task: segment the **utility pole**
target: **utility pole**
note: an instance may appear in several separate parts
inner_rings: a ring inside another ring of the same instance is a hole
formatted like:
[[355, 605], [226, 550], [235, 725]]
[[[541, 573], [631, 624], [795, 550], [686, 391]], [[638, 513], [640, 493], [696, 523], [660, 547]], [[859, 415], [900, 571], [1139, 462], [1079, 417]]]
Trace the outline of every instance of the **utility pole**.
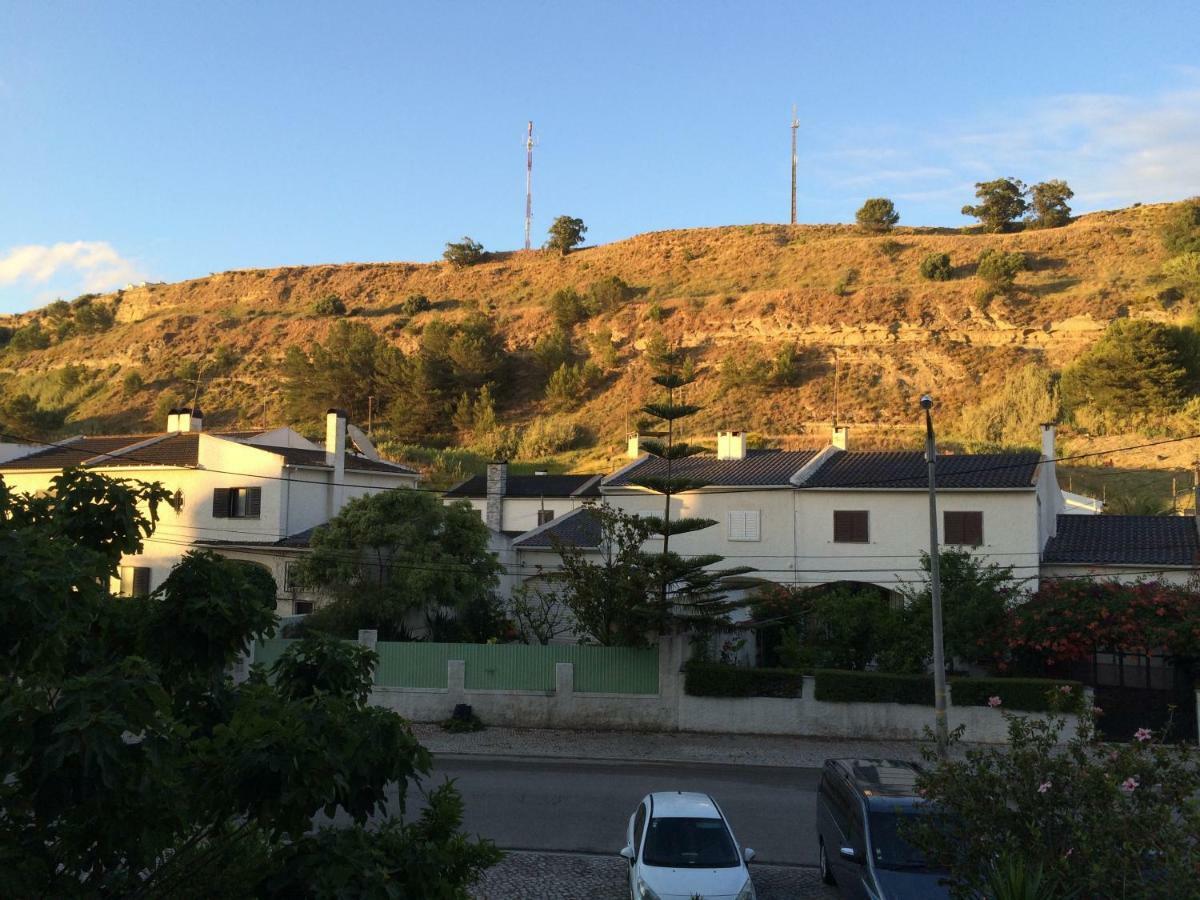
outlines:
[[935, 473], [936, 447], [931, 411], [933, 400], [927, 393], [921, 397], [920, 404], [925, 411], [926, 429], [926, 457], [928, 472], [930, 539], [929, 549], [933, 639], [933, 661], [935, 688], [935, 735], [939, 759], [946, 759], [948, 747], [947, 706], [940, 573]]
[[797, 222], [797, 131], [799, 124], [796, 114], [796, 106], [793, 104], [793, 116], [791, 124], [791, 201], [790, 224], [794, 226]]
[[533, 133], [533, 123], [530, 119], [528, 123], [527, 134], [525, 143], [526, 149], [526, 181], [525, 232], [524, 249], [528, 251], [531, 247], [532, 197], [532, 178], [533, 150], [535, 143]]
[[372, 435], [373, 415], [373, 395], [368, 395], [368, 427], [367, 431], [368, 435]]

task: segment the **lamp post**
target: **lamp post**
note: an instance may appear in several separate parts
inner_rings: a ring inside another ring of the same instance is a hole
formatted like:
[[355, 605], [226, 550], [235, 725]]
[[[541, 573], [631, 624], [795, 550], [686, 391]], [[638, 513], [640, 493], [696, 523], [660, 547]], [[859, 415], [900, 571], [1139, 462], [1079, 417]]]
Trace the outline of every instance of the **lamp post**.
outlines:
[[935, 736], [939, 758], [946, 759], [948, 742], [945, 665], [943, 639], [943, 623], [941, 594], [935, 471], [936, 447], [931, 413], [933, 398], [927, 394], [921, 397], [920, 404], [925, 411], [926, 433], [926, 456], [928, 480], [930, 537], [929, 549], [933, 639], [933, 660], [935, 691]]

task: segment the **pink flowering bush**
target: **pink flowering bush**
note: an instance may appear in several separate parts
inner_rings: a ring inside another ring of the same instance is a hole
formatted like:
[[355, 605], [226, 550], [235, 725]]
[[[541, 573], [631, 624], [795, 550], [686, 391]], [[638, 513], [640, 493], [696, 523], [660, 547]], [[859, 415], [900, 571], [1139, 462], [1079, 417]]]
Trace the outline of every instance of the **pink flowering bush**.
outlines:
[[967, 750], [961, 758], [938, 762], [932, 748], [925, 753], [930, 765], [919, 780], [919, 790], [946, 815], [934, 817], [912, 828], [911, 840], [949, 869], [955, 897], [994, 896], [997, 879], [1007, 880], [1014, 865], [1042, 885], [1042, 896], [1137, 898], [1195, 896], [1200, 876], [1200, 750], [1168, 742], [1144, 728], [1127, 744], [1100, 744], [1096, 739], [1094, 715], [1088, 710], [1080, 713], [1078, 732], [1063, 743], [1068, 720], [1058, 710], [1038, 718], [1003, 712], [1008, 724], [1008, 746]]

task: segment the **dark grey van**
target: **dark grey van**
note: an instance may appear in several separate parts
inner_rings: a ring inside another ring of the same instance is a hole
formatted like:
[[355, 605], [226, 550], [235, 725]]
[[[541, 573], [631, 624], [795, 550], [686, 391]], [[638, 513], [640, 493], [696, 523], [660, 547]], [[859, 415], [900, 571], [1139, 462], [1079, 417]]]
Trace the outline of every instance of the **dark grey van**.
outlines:
[[906, 817], [924, 814], [924, 802], [916, 793], [917, 765], [902, 761], [863, 759], [826, 759], [818, 791], [816, 813], [821, 875], [826, 884], [836, 885], [843, 897], [876, 900], [907, 900], [949, 898], [949, 889], [943, 882], [946, 872], [930, 869], [919, 850], [905, 840], [903, 827]]

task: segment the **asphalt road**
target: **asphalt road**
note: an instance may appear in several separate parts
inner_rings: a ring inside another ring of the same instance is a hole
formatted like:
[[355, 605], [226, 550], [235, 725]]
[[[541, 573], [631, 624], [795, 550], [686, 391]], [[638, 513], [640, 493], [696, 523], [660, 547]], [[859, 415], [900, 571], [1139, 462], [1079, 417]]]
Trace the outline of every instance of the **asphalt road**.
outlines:
[[[586, 761], [570, 759], [440, 755], [436, 755], [432, 783], [453, 777], [465, 801], [464, 830], [493, 840], [503, 849], [545, 850], [617, 854], [623, 845], [627, 822], [639, 800], [649, 792], [669, 790], [702, 791], [714, 797], [723, 809], [741, 846], [754, 848], [762, 863], [816, 865], [815, 796], [820, 770], [711, 764]], [[419, 809], [418, 797], [410, 793], [409, 815]]]

